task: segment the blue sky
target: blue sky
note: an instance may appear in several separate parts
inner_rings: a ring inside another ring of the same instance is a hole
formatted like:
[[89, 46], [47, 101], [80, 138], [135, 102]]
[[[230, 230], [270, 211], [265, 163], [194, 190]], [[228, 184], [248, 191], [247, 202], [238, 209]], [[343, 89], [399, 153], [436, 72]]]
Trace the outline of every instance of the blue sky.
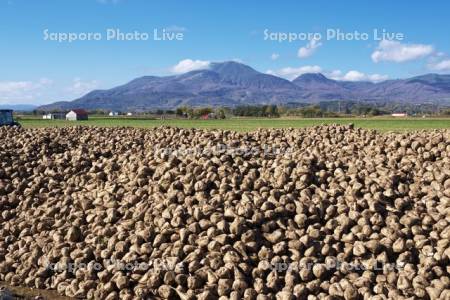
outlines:
[[[27, 103], [41, 104], [62, 100], [72, 100], [93, 89], [113, 87], [144, 75], [168, 75], [205, 67], [212, 61], [238, 60], [258, 70], [291, 79], [305, 72], [319, 72], [338, 80], [369, 80], [374, 81], [409, 77], [430, 72], [450, 73], [450, 56], [449, 21], [450, 1], [327, 1], [323, 0], [309, 1], [202, 1], [80, 0], [52, 1], [0, 0], [0, 104]], [[123, 33], [137, 31], [148, 34], [148, 40], [106, 40], [106, 29], [118, 29]], [[78, 37], [84, 33], [101, 33], [100, 40], [57, 41], [52, 38], [45, 40], [44, 30], [54, 35], [73, 33]], [[155, 41], [153, 36], [155, 28], [160, 35], [163, 30], [170, 34], [182, 33], [182, 41]], [[373, 29], [404, 35], [404, 39], [374, 40]], [[338, 31], [349, 34], [341, 40], [326, 37], [327, 30]], [[279, 41], [280, 34], [296, 34], [297, 41]], [[367, 33], [368, 39], [356, 40], [355, 30], [361, 34]], [[301, 39], [308, 33], [321, 34], [320, 38]]]

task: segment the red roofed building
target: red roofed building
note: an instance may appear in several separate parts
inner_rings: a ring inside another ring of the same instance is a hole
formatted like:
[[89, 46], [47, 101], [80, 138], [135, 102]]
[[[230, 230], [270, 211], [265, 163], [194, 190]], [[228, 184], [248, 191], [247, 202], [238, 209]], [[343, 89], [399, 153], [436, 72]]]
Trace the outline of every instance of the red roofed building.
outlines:
[[83, 120], [88, 120], [88, 112], [82, 109], [75, 109], [66, 114], [66, 120], [74, 121]]

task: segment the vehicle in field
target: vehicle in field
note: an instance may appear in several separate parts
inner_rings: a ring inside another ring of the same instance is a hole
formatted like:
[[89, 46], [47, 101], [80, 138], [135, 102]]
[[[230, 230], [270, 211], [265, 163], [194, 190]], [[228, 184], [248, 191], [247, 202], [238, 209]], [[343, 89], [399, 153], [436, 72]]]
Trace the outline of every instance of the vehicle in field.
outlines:
[[7, 109], [1, 109], [0, 112], [0, 126], [20, 126], [20, 124], [14, 120], [13, 115], [13, 110]]

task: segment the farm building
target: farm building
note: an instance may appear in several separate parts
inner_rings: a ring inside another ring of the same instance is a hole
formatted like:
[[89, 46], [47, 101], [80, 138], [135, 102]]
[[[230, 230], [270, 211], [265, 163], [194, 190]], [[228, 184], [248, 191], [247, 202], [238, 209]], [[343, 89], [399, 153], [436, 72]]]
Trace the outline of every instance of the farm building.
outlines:
[[207, 113], [209, 114], [205, 114], [200, 117], [205, 120], [212, 119], [216, 119], [217, 117], [215, 113]]
[[120, 114], [118, 112], [112, 111], [109, 113], [109, 116], [117, 116]]
[[132, 116], [134, 114], [130, 112], [129, 113], [128, 111], [127, 116]]
[[394, 113], [390, 116], [395, 117], [406, 117], [409, 115], [406, 113]]
[[72, 121], [83, 120], [88, 120], [88, 112], [82, 109], [75, 109], [66, 114], [66, 120]]
[[56, 112], [58, 113], [51, 113], [43, 115], [42, 119], [55, 120], [64, 120], [66, 118], [66, 114], [61, 112]]

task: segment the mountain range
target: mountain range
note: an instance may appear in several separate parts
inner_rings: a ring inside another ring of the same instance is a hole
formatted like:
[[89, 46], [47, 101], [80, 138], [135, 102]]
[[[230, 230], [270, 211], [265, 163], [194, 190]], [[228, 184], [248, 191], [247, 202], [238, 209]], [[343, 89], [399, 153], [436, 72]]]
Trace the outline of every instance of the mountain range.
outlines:
[[106, 90], [94, 90], [79, 98], [72, 101], [57, 102], [39, 107], [38, 110], [64, 110], [76, 108], [93, 109], [101, 109], [123, 111], [143, 111], [157, 109], [172, 109], [179, 106], [227, 106], [296, 103], [317, 103], [321, 101], [342, 100], [354, 100], [367, 102], [380, 101], [414, 104], [432, 103], [445, 106], [450, 105], [450, 75], [430, 74], [404, 79], [388, 80], [376, 83], [365, 81], [343, 81], [330, 79], [319, 73], [313, 73], [303, 74], [291, 81], [272, 75], [259, 72], [244, 64], [232, 61], [219, 63], [212, 63], [207, 69], [191, 71], [180, 75], [164, 76], [146, 76], [135, 79], [123, 85]]

